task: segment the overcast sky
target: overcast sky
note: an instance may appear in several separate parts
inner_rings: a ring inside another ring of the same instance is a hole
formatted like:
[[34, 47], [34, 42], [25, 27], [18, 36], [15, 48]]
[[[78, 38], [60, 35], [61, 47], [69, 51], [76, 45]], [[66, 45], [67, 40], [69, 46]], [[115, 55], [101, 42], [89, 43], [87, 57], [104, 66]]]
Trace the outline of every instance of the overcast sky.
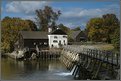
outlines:
[[55, 11], [60, 10], [62, 14], [61, 15], [59, 18], [60, 19], [56, 22], [59, 24], [60, 23], [64, 24], [64, 25], [69, 27], [72, 28], [79, 26], [80, 26], [82, 30], [83, 29], [85, 28], [86, 24], [90, 19], [91, 18], [96, 17], [100, 17], [104, 14], [111, 13], [116, 14], [116, 15], [119, 19], [120, 15], [120, 0], [87, 0], [89, 1], [85, 0], [80, 0], [82, 1], [11, 1], [7, 2], [9, 1], [4, 1], [3, 0], [1, 9], [2, 13], [1, 15], [2, 19], [6, 16], [15, 17], [19, 17], [23, 19], [30, 19], [34, 21], [36, 16], [35, 14], [35, 10], [38, 9], [43, 9], [45, 5], [46, 6], [51, 6]]

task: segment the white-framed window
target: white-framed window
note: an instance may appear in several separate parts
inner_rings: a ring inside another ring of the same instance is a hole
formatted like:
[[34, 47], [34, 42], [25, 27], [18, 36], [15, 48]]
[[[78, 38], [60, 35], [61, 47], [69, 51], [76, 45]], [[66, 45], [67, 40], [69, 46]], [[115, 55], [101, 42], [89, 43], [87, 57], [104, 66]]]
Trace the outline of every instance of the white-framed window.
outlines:
[[34, 44], [35, 45], [36, 45], [35, 41]]
[[65, 45], [66, 45], [65, 40], [63, 40], [64, 44]]
[[54, 43], [57, 43], [57, 40], [53, 40]]
[[53, 37], [56, 39], [59, 37], [55, 36]]
[[44, 41], [44, 45], [47, 45], [46, 41], [45, 43]]
[[67, 38], [67, 36], [63, 36], [63, 38]]

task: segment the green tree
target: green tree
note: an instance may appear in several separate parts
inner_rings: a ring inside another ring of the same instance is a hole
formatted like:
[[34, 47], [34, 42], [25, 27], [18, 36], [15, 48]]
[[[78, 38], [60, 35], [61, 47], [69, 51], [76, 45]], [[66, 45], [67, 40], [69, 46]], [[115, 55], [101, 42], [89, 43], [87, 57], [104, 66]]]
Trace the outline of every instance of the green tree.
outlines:
[[[21, 20], [23, 19], [12, 17], [14, 18], [6, 17], [1, 21], [1, 46], [2, 50], [7, 51], [5, 52], [10, 52], [14, 50], [13, 48], [16, 41], [18, 40], [19, 32], [20, 31], [24, 30], [25, 32], [25, 30], [28, 31], [32, 31], [33, 29], [31, 24], [29, 24], [31, 23], [27, 21], [29, 20]], [[32, 24], [32, 21], [31, 22]]]
[[115, 14], [107, 14], [105, 15], [104, 15], [100, 18], [94, 18], [90, 19], [90, 20], [87, 24], [86, 29], [87, 27], [88, 36], [91, 41], [95, 41], [102, 42], [103, 41], [104, 42], [111, 43], [112, 36], [114, 33], [116, 28], [117, 29], [120, 25], [119, 24], [119, 20], [117, 19]]
[[67, 27], [62, 24], [59, 24], [58, 27], [62, 30], [68, 34], [70, 32], [70, 28]]
[[106, 38], [106, 42], [111, 43], [112, 36], [115, 32], [118, 27], [119, 29], [120, 24], [118, 19], [115, 14], [105, 14], [107, 15], [103, 15], [103, 18], [102, 16], [104, 23], [103, 22], [104, 33], [107, 39]]
[[121, 27], [117, 28], [112, 36], [111, 41], [114, 46], [115, 49], [119, 51], [120, 47], [120, 28]]
[[[55, 21], [58, 20], [59, 17], [61, 13], [60, 12], [60, 11], [55, 12], [51, 7], [47, 6], [45, 6], [45, 8], [43, 10], [41, 9], [36, 10], [36, 14], [37, 18], [36, 18], [39, 26], [40, 26], [41, 31], [48, 31], [48, 27], [51, 26], [49, 27], [56, 27], [52, 25], [56, 25]], [[51, 28], [53, 29], [55, 28]]]
[[38, 30], [36, 25], [33, 21], [29, 20], [26, 20], [28, 23], [32, 31], [37, 31]]
[[89, 40], [94, 41], [101, 41], [102, 36], [102, 32], [103, 20], [102, 18], [92, 18], [92, 20], [91, 18], [89, 22], [88, 22], [86, 27], [87, 27], [88, 36]]

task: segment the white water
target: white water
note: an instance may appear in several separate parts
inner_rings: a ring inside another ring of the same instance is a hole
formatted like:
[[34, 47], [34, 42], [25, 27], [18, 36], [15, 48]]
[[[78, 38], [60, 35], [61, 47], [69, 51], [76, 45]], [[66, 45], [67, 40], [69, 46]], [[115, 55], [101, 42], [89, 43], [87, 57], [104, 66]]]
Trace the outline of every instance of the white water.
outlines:
[[72, 75], [76, 67], [76, 65], [74, 65], [73, 70], [72, 68], [71, 72], [68, 72], [56, 73], [56, 75], [67, 76]]
[[73, 70], [72, 68], [71, 75], [72, 75], [76, 67], [76, 65], [74, 65]]
[[36, 45], [36, 50], [39, 54], [39, 52], [40, 51], [38, 45]]

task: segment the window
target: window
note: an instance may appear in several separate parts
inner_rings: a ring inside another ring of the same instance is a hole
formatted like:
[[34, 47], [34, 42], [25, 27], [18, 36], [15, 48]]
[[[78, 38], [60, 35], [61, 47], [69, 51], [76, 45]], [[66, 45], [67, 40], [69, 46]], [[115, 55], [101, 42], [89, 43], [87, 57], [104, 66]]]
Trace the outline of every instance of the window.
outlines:
[[34, 44], [35, 45], [36, 45], [35, 41]]
[[63, 36], [63, 38], [67, 38], [67, 36]]
[[44, 41], [44, 45], [47, 45], [46, 41], [45, 43]]
[[51, 46], [53, 47], [53, 43]]
[[62, 41], [65, 43], [65, 40]]
[[56, 41], [58, 40], [53, 40], [54, 43], [58, 42]]
[[57, 39], [57, 36], [55, 36], [53, 37]]

